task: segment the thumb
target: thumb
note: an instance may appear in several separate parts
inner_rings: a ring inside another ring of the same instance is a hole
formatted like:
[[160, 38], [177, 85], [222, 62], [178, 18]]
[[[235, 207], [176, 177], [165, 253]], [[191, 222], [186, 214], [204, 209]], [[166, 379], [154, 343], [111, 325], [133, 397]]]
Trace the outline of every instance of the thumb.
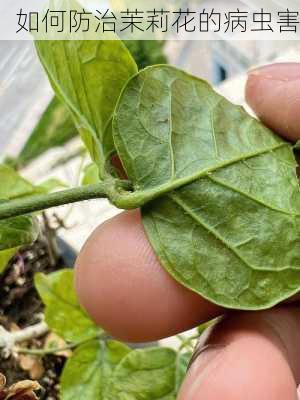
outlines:
[[296, 141], [300, 139], [300, 63], [282, 63], [280, 64], [274, 64], [266, 66], [250, 71], [246, 87], [246, 98], [248, 103], [262, 121], [270, 128], [289, 140]]

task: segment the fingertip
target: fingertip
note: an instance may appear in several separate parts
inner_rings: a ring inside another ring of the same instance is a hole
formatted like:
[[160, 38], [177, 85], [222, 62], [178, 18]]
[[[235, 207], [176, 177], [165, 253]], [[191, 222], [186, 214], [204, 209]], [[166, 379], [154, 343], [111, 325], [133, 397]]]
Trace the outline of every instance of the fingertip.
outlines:
[[79, 297], [83, 306], [95, 321], [107, 331], [115, 337], [125, 341], [136, 342], [152, 341], [166, 337], [191, 328], [216, 315], [220, 312], [219, 308], [211, 304], [199, 296], [180, 285], [162, 268], [152, 248], [147, 239], [142, 225], [140, 211], [130, 211], [121, 214], [97, 228], [88, 240], [81, 252], [76, 263], [76, 284]]
[[300, 63], [282, 63], [269, 65], [249, 72], [246, 88], [246, 99], [248, 103], [262, 121], [269, 127], [284, 137], [289, 140], [295, 141], [300, 138], [300, 115], [299, 111], [300, 103]]

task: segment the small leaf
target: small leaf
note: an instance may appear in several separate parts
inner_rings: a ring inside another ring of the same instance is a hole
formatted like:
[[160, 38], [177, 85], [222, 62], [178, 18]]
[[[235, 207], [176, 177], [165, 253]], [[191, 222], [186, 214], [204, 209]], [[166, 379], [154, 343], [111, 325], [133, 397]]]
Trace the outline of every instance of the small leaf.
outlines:
[[[30, 244], [35, 241], [38, 235], [39, 231], [37, 220], [35, 218], [27, 216], [21, 216], [23, 217], [12, 218], [0, 221], [0, 273], [3, 272], [9, 261], [16, 253], [20, 246]], [[0, 164], [0, 202], [4, 202], [22, 197], [34, 195], [36, 189], [30, 182], [23, 178], [12, 168], [8, 166]]]
[[72, 357], [67, 361], [61, 377], [61, 400], [68, 400], [78, 399], [91, 400], [103, 400], [107, 397], [105, 395], [108, 383], [116, 366], [131, 350], [125, 345], [115, 341], [99, 342], [101, 341], [93, 341], [80, 346], [76, 349]]
[[1, 181], [0, 190], [0, 199], [6, 199], [8, 200], [33, 194], [35, 190], [34, 186], [30, 182], [23, 178], [12, 168], [8, 166], [0, 164], [0, 183]]
[[9, 250], [13, 249], [22, 245], [26, 245], [30, 244], [35, 241], [39, 233], [39, 226], [36, 218], [33, 218], [25, 216], [20, 217], [12, 218], [0, 221], [0, 251], [5, 250]]
[[52, 148], [62, 146], [73, 138], [77, 136], [78, 132], [74, 124], [73, 119], [63, 103], [54, 97], [46, 109], [18, 156], [17, 161], [19, 167], [23, 167]]
[[19, 247], [14, 247], [16, 248], [8, 249], [9, 250], [0, 251], [0, 274], [3, 273], [9, 262], [17, 253], [19, 249]]
[[67, 341], [72, 342], [76, 342], [91, 338], [101, 331], [91, 320], [80, 306], [74, 288], [74, 274], [72, 270], [65, 269], [57, 272], [46, 275], [40, 273], [35, 275], [35, 285], [41, 298], [46, 306], [45, 315], [46, 322], [53, 331]]
[[231, 308], [256, 310], [271, 307], [298, 292], [300, 288], [300, 191], [296, 173], [296, 164], [291, 145], [280, 138], [258, 121], [247, 114], [244, 109], [231, 103], [214, 91], [208, 83], [175, 68], [167, 66], [156, 66], [145, 69], [129, 81], [119, 100], [113, 124], [115, 144], [127, 175], [133, 184], [137, 195], [146, 202], [150, 199], [157, 198], [143, 207], [143, 224], [152, 245], [162, 264], [173, 277], [187, 287], [215, 303]]
[[170, 349], [164, 348], [150, 348], [152, 349], [135, 350], [129, 353], [120, 363], [116, 368], [114, 372], [109, 386], [107, 390], [107, 396], [104, 400], [154, 400], [176, 400], [176, 352]]
[[84, 171], [84, 175], [82, 179], [82, 185], [90, 185], [97, 184], [99, 181], [99, 170], [96, 164], [94, 162], [86, 167]]

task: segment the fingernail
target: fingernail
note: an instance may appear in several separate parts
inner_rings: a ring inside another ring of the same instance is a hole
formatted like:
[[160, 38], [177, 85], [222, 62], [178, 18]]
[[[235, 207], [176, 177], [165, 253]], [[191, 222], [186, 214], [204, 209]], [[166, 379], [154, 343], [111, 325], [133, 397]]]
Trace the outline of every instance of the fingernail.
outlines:
[[198, 346], [195, 351], [192, 357], [188, 366], [188, 370], [190, 370], [195, 363], [197, 362], [197, 368], [201, 363], [202, 367], [209, 363], [217, 354], [218, 352], [224, 348], [224, 346], [219, 344], [207, 344], [209, 345], [202, 346]]
[[199, 398], [199, 392], [201, 392], [201, 386], [208, 375], [218, 366], [222, 359], [223, 352], [226, 346], [221, 344], [211, 344], [197, 349], [193, 357], [189, 366], [188, 373], [180, 392], [179, 399], [190, 400], [194, 400]]
[[248, 76], [250, 77], [255, 76], [260, 77], [264, 79], [286, 82], [292, 81], [300, 79], [300, 63], [274, 63], [276, 64], [267, 65], [255, 68], [248, 71]]

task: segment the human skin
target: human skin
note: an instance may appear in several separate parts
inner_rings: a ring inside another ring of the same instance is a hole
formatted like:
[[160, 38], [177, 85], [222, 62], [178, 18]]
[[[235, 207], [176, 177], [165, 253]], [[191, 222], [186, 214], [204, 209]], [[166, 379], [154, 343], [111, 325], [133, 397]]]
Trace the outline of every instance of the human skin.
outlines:
[[[88, 240], [78, 257], [76, 269], [76, 285], [81, 303], [95, 321], [114, 336], [125, 341], [137, 342], [157, 340], [184, 331], [221, 314], [226, 315], [214, 328], [209, 336], [198, 347], [197, 356], [189, 370], [178, 397], [181, 400], [297, 400], [297, 385], [300, 381], [300, 309], [296, 304], [284, 305], [268, 311], [258, 312], [229, 312], [214, 305], [174, 281], [161, 266], [144, 232], [141, 221], [140, 212], [135, 210], [121, 214], [98, 227]], [[250, 72], [246, 88], [246, 98], [248, 103], [264, 123], [280, 135], [292, 141], [300, 140], [300, 63], [273, 64]]]

